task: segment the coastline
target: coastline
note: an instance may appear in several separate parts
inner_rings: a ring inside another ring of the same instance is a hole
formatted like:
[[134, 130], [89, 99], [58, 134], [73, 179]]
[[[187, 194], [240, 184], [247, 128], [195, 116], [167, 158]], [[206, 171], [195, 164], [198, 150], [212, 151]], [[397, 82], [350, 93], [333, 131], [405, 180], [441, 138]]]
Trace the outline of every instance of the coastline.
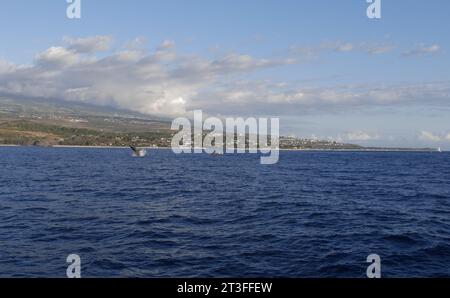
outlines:
[[[273, 149], [280, 151], [289, 151], [312, 152], [422, 152], [439, 153], [438, 149], [428, 148], [416, 148], [418, 149], [410, 148], [372, 148], [350, 149], [299, 149], [281, 148], [279, 149]], [[27, 147], [50, 148], [60, 148], [62, 149], [67, 148], [90, 149], [129, 149], [129, 146], [94, 146], [72, 145], [65, 145], [43, 146], [29, 146], [9, 144], [0, 144], [0, 148], [5, 147]], [[171, 147], [138, 147], [147, 150], [171, 150]], [[204, 150], [208, 148], [202, 148]]]

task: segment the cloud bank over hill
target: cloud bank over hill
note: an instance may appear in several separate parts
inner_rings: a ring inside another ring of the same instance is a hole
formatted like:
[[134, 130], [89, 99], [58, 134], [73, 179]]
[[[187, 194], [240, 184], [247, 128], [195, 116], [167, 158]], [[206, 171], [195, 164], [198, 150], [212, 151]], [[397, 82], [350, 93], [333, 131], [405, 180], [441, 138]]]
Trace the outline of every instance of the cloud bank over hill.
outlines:
[[[407, 105], [425, 103], [449, 106], [450, 82], [407, 83], [403, 84], [352, 84], [328, 86], [314, 86], [293, 82], [251, 78], [253, 74], [269, 69], [287, 67], [305, 62], [311, 54], [320, 55], [324, 52], [348, 53], [355, 51], [371, 55], [381, 55], [392, 51], [396, 48], [388, 44], [327, 42], [314, 47], [293, 47], [283, 56], [262, 58], [240, 53], [227, 53], [213, 58], [179, 53], [174, 41], [166, 40], [150, 52], [139, 46], [139, 39], [117, 50], [112, 50], [113, 36], [94, 36], [82, 38], [63, 37], [62, 45], [51, 47], [35, 56], [32, 65], [19, 65], [0, 59], [0, 93], [12, 96], [27, 96], [49, 98], [111, 106], [159, 116], [171, 116], [182, 115], [193, 109], [200, 108], [209, 114], [224, 115], [293, 115], [318, 112], [327, 112], [373, 106]], [[407, 56], [438, 52], [438, 45], [411, 50]]]

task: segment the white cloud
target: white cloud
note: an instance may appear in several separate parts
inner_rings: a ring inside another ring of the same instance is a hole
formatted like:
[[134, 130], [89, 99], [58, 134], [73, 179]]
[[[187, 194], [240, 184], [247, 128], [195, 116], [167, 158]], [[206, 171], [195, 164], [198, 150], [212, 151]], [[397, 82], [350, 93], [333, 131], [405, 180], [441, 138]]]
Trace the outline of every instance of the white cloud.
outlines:
[[378, 55], [387, 53], [393, 51], [396, 47], [391, 44], [382, 43], [366, 42], [360, 42], [356, 43], [339, 41], [332, 42], [324, 42], [319, 45], [315, 46], [291, 46], [291, 53], [300, 55], [311, 58], [316, 57], [323, 52], [332, 51], [340, 53], [361, 52], [371, 55]]
[[99, 58], [95, 56], [95, 51], [106, 50], [110, 39], [101, 37], [73, 39], [66, 38], [69, 47], [54, 46], [35, 56], [35, 64], [27, 68], [21, 68], [11, 63], [1, 60], [0, 65], [0, 93], [12, 96], [27, 96], [87, 102], [100, 105], [108, 105], [145, 113], [166, 116], [184, 114], [189, 105], [193, 103], [201, 90], [220, 83], [220, 78], [239, 75], [260, 69], [293, 63], [289, 60], [269, 59], [261, 59], [241, 54], [231, 54], [215, 59], [207, 59], [197, 56], [178, 56], [173, 42], [165, 41], [153, 52], [147, 52], [138, 48], [131, 48]]
[[[248, 74], [264, 69], [294, 64], [301, 60], [288, 57], [261, 58], [239, 53], [231, 53], [213, 58], [179, 54], [173, 41], [165, 41], [153, 51], [148, 51], [142, 48], [143, 39], [141, 38], [129, 43], [119, 51], [113, 51], [98, 57], [95, 52], [107, 49], [111, 38], [102, 38], [97, 36], [77, 39], [65, 39], [68, 47], [54, 46], [37, 55], [33, 65], [21, 66], [0, 59], [0, 93], [18, 97], [27, 96], [86, 102], [99, 105], [107, 105], [150, 114], [165, 116], [179, 115], [196, 108], [200, 108], [211, 114], [232, 115], [241, 114], [290, 115], [299, 115], [316, 112], [339, 112], [374, 106], [384, 106], [420, 104], [426, 103], [448, 107], [450, 103], [450, 82], [439, 82], [407, 84], [365, 84], [321, 86], [317, 87], [296, 82], [276, 82], [269, 80], [246, 80]], [[340, 51], [359, 49], [384, 52], [368, 44], [353, 46], [333, 43], [329, 45]], [[361, 134], [348, 136], [363, 138], [368, 137]]]
[[[291, 53], [311, 58], [317, 58], [322, 52], [332, 51], [340, 53], [361, 52], [370, 55], [379, 55], [391, 52], [398, 48], [397, 46], [391, 43], [381, 42], [356, 42], [334, 41], [329, 41], [313, 46], [291, 46]], [[416, 48], [405, 51], [402, 54], [403, 57], [407, 57], [439, 53], [442, 49], [440, 45], [436, 44], [429, 45], [420, 44]]]
[[175, 48], [175, 44], [176, 45], [174, 41], [170, 40], [166, 40], [164, 41], [163, 41], [161, 45], [157, 48], [164, 50], [171, 49]]
[[425, 141], [438, 142], [442, 141], [442, 137], [440, 136], [427, 131], [421, 131], [419, 136], [419, 140]]
[[68, 46], [68, 49], [78, 53], [90, 53], [101, 52], [109, 50], [114, 39], [110, 36], [94, 36], [92, 37], [80, 38], [64, 37], [63, 40]]
[[[306, 46], [291, 46], [290, 49], [291, 54], [299, 56], [305, 60], [310, 60], [318, 57], [323, 53], [327, 52], [348, 53], [355, 52], [364, 53], [370, 55], [378, 55], [390, 53], [399, 47], [391, 43], [383, 42], [356, 42], [334, 41], [327, 41], [318, 45]], [[442, 49], [440, 45], [436, 44], [429, 45], [421, 44], [414, 48], [403, 52], [401, 56], [406, 57], [435, 54], [439, 53]]]
[[370, 55], [378, 55], [387, 53], [392, 51], [396, 48], [394, 45], [386, 44], [366, 44], [364, 43], [360, 45], [360, 46], [363, 51]]
[[363, 141], [378, 140], [380, 139], [380, 135], [379, 134], [361, 131], [356, 131], [352, 132], [349, 132], [339, 137], [342, 139], [348, 141]]
[[356, 47], [351, 43], [338, 43], [333, 49], [338, 52], [351, 52]]
[[415, 49], [404, 52], [403, 55], [405, 57], [417, 56], [431, 54], [435, 54], [441, 51], [441, 47], [439, 45], [435, 44], [428, 46], [426, 46], [422, 44], [416, 48]]
[[302, 115], [320, 112], [332, 113], [356, 110], [368, 107], [401, 106], [425, 103], [446, 106], [450, 105], [450, 82], [441, 82], [421, 84], [406, 84], [390, 85], [376, 84], [370, 85], [364, 84], [312, 87], [289, 83], [280, 84], [267, 81], [239, 81], [208, 88], [197, 96], [195, 102], [195, 108], [208, 108], [213, 113], [242, 113], [250, 110], [254, 113], [277, 115]]
[[0, 74], [5, 73], [7, 73], [12, 72], [16, 70], [16, 65], [14, 65], [14, 64], [2, 59], [0, 59]]
[[75, 53], [65, 48], [61, 47], [52, 47], [39, 54], [35, 57], [36, 63], [45, 66], [57, 66], [55, 67], [67, 66], [76, 64], [79, 60], [79, 56]]

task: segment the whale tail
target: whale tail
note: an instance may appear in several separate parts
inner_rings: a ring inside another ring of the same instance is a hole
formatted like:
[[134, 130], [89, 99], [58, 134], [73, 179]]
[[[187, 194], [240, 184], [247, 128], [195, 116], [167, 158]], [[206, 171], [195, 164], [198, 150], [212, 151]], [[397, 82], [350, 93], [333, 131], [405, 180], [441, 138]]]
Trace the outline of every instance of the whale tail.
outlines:
[[129, 148], [130, 146], [130, 148], [133, 152], [133, 156], [138, 157], [144, 157], [146, 154], [147, 153], [145, 149], [135, 147], [135, 146], [130, 145]]

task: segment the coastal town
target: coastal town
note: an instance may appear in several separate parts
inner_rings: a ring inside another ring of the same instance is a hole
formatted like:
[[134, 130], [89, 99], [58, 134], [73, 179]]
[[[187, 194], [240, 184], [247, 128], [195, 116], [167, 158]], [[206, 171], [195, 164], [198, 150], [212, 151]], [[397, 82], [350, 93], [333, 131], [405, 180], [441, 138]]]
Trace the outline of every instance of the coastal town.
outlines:
[[[48, 125], [34, 121], [21, 120], [9, 121], [0, 121], [0, 144], [7, 145], [38, 146], [50, 147], [51, 146], [89, 146], [112, 147], [123, 147], [133, 144], [140, 147], [144, 147], [163, 148], [170, 147], [172, 138], [176, 132], [168, 129], [169, 128], [156, 130], [131, 132], [117, 132], [93, 129], [94, 128], [81, 128], [65, 126]], [[320, 140], [313, 140], [291, 137], [280, 137], [280, 149], [357, 149], [362, 147], [356, 145], [340, 143], [334, 141]], [[237, 137], [233, 138], [225, 138], [224, 143], [227, 147], [231, 147], [241, 145]], [[245, 136], [247, 148], [257, 148], [260, 144], [250, 142], [248, 136]], [[187, 141], [183, 146], [193, 146], [193, 142]], [[73, 120], [70, 123], [87, 123]], [[113, 121], [110, 119], [103, 119], [107, 122]]]
[[[127, 147], [131, 145], [148, 148], [171, 148], [172, 137], [178, 132], [172, 130], [170, 121], [122, 111], [104, 109], [90, 106], [38, 101], [40, 102], [12, 100], [0, 97], [0, 145], [38, 146], [42, 147], [65, 146], [111, 147]], [[388, 150], [435, 151], [439, 149], [427, 148], [383, 148], [365, 147], [355, 144], [350, 144], [328, 139], [323, 139], [289, 136], [279, 136], [279, 148], [286, 150], [374, 150], [381, 151]], [[258, 138], [240, 135], [232, 136], [224, 135], [223, 142], [225, 148], [241, 147], [244, 141], [246, 148], [259, 148]], [[188, 147], [194, 147], [194, 135], [191, 140], [181, 145]], [[203, 138], [210, 132], [203, 132]], [[270, 141], [271, 137], [265, 136]]]

